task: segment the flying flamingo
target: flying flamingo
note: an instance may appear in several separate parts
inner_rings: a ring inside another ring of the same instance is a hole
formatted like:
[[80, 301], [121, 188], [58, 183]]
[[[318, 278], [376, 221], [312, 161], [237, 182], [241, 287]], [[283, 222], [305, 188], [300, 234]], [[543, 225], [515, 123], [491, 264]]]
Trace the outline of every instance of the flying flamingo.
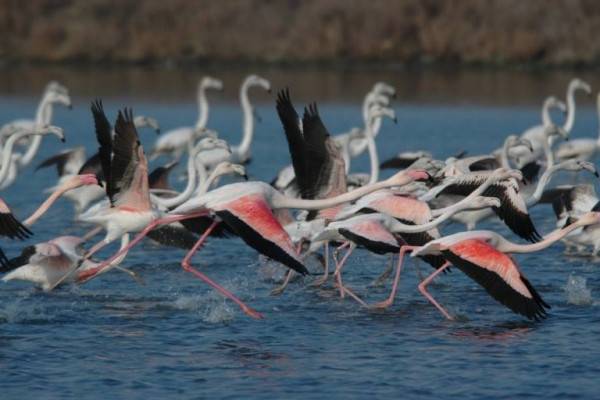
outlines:
[[448, 319], [453, 319], [450, 315], [426, 290], [427, 285], [438, 275], [451, 265], [455, 266], [480, 285], [496, 300], [514, 312], [530, 319], [538, 320], [544, 318], [546, 314], [545, 308], [549, 307], [521, 272], [516, 262], [508, 255], [518, 253], [532, 253], [546, 248], [578, 228], [600, 223], [600, 212], [590, 212], [581, 217], [578, 221], [562, 229], [555, 230], [538, 243], [523, 245], [510, 242], [497, 233], [490, 231], [475, 231], [463, 232], [443, 237], [430, 242], [423, 246], [403, 246], [400, 252], [400, 260], [406, 252], [411, 252], [411, 257], [427, 254], [441, 255], [448, 261], [443, 267], [434, 272], [419, 285], [419, 291]]
[[97, 268], [88, 270], [80, 280], [84, 282], [110, 269], [108, 264], [139, 242], [146, 234], [159, 225], [210, 214], [214, 214], [217, 217], [182, 261], [183, 268], [203, 280], [222, 294], [233, 301], [248, 315], [255, 318], [262, 318], [261, 314], [249, 307], [231, 293], [191, 266], [190, 259], [198, 250], [215, 227], [222, 221], [247, 244], [262, 254], [283, 264], [303, 274], [308, 272], [302, 263], [300, 258], [289, 237], [279, 222], [274, 216], [272, 210], [294, 208], [299, 209], [316, 210], [336, 206], [356, 199], [373, 191], [389, 187], [400, 186], [419, 179], [428, 179], [429, 175], [422, 171], [415, 170], [400, 172], [388, 179], [335, 197], [319, 200], [309, 200], [290, 198], [283, 195], [266, 183], [260, 182], [245, 182], [229, 184], [213, 190], [202, 196], [193, 198], [175, 209], [168, 216], [154, 220], [126, 247], [104, 262]]
[[[2, 277], [2, 281], [20, 280], [32, 282], [42, 287], [43, 290], [48, 291], [54, 287], [72, 267], [83, 259], [84, 253], [83, 245], [86, 241], [82, 238], [73, 236], [61, 236], [44, 243], [40, 243], [24, 248], [20, 255], [10, 260], [3, 270], [9, 272]], [[138, 279], [136, 274], [117, 265], [127, 256], [124, 254], [113, 262], [112, 266], [131, 275], [134, 279]], [[79, 270], [80, 273], [88, 269], [96, 267], [99, 263], [86, 259]], [[126, 245], [128, 241], [123, 241], [122, 246]], [[77, 277], [73, 276], [71, 281], [75, 281]]]
[[[72, 177], [69, 181], [65, 182], [58, 188], [27, 218], [21, 224], [14, 216], [8, 205], [0, 198], [0, 235], [8, 237], [11, 239], [18, 239], [23, 240], [29, 237], [32, 233], [28, 228], [30, 227], [46, 213], [52, 205], [55, 202], [65, 193], [84, 185], [98, 184], [97, 178], [93, 175], [80, 175]], [[4, 269], [8, 268], [10, 264], [7, 259], [4, 253], [0, 249], [0, 264]]]
[[[470, 209], [477, 209], [486, 207], [499, 206], [500, 201], [496, 198], [491, 198], [475, 196], [470, 196], [449, 207], [435, 219], [420, 225], [408, 224], [403, 224], [393, 217], [389, 215], [379, 213], [369, 214], [360, 214], [345, 220], [332, 222], [321, 232], [312, 239], [313, 241], [332, 240], [341, 240], [346, 242], [336, 249], [335, 255], [344, 247], [349, 247], [342, 260], [336, 263], [336, 269], [334, 275], [336, 276], [341, 297], [344, 297], [344, 293], [348, 293], [362, 304], [366, 305], [343, 286], [341, 275], [342, 269], [349, 256], [357, 246], [362, 246], [373, 253], [380, 254], [398, 253], [402, 246], [407, 244], [401, 235], [421, 233], [432, 229], [448, 219], [453, 214], [460, 211]], [[376, 304], [374, 307], [385, 308], [391, 305], [395, 296], [400, 276], [400, 265], [399, 263], [391, 294], [386, 301]]]

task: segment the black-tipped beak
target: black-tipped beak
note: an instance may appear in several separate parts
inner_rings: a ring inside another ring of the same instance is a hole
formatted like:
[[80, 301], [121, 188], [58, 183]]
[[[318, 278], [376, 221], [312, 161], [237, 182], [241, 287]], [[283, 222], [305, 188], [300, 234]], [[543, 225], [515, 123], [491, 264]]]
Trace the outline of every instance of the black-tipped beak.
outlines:
[[247, 174], [243, 174], [242, 176], [245, 181], [248, 181], [249, 179]]
[[159, 135], [160, 135], [160, 131], [161, 133], [160, 128], [159, 128], [157, 129], [156, 130], [156, 134]]
[[271, 94], [272, 92], [271, 88], [269, 88], [268, 90], [267, 88], [267, 93]]
[[395, 116], [392, 120], [394, 124], [397, 124], [398, 122], [397, 118]]
[[594, 176], [595, 174], [596, 178], [600, 178], [600, 174], [596, 171], [594, 171]]
[[59, 139], [62, 141], [60, 142], [65, 143], [66, 142], [66, 138], [64, 137], [63, 137]]
[[70, 104], [66, 107], [70, 110], [74, 109], [73, 108], [73, 105], [71, 104]]

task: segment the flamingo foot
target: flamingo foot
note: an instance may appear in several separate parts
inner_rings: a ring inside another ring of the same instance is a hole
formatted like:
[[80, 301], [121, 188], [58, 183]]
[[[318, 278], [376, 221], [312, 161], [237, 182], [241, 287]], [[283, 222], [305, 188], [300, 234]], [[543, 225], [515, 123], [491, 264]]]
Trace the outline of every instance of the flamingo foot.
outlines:
[[369, 307], [368, 306], [360, 297], [356, 295], [353, 291], [346, 287], [343, 287], [342, 289], [345, 294], [352, 298], [360, 304], [365, 307]]
[[242, 305], [244, 306], [240, 306], [240, 307], [245, 314], [255, 319], [260, 320], [265, 318], [263, 314], [249, 307], [250, 306]]
[[374, 309], [386, 309], [390, 307], [393, 303], [393, 300], [389, 299], [370, 305], [369, 308]]
[[329, 275], [324, 273], [322, 277], [315, 280], [311, 285], [311, 286], [315, 287], [319, 287], [323, 285], [327, 282]]

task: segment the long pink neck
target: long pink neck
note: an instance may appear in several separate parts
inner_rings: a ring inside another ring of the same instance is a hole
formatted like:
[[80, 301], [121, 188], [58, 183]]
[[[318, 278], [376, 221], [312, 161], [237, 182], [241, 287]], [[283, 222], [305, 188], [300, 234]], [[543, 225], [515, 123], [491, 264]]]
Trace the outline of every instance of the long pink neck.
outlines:
[[374, 191], [394, 186], [401, 186], [409, 183], [414, 180], [408, 176], [404, 176], [402, 181], [394, 180], [390, 179], [361, 187], [352, 191], [333, 197], [327, 199], [311, 200], [292, 198], [282, 195], [278, 192], [275, 193], [272, 204], [273, 208], [290, 208], [310, 210], [318, 210], [336, 206], [348, 202], [353, 201]]
[[45, 214], [52, 205], [67, 191], [72, 188], [60, 187], [52, 193], [40, 206], [36, 211], [23, 222], [23, 226], [24, 225], [28, 227], [33, 225], [41, 216]]
[[575, 222], [564, 228], [555, 230], [549, 234], [541, 241], [537, 243], [523, 245], [504, 240], [499, 244], [498, 249], [503, 252], [512, 253], [530, 253], [542, 250], [550, 246], [564, 237], [573, 231], [583, 226], [590, 225], [588, 224], [582, 224]]

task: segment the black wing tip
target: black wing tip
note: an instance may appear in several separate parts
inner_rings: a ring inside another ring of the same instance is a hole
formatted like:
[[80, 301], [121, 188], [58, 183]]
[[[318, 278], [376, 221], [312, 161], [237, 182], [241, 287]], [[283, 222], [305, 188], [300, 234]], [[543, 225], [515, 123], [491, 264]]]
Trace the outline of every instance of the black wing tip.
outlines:
[[103, 103], [101, 99], [99, 98], [95, 99], [91, 102], [91, 109], [92, 113], [97, 114], [104, 114]]
[[12, 213], [0, 213], [0, 234], [7, 237], [11, 239], [16, 239], [23, 240], [27, 239], [33, 235], [33, 233], [13, 216]]

